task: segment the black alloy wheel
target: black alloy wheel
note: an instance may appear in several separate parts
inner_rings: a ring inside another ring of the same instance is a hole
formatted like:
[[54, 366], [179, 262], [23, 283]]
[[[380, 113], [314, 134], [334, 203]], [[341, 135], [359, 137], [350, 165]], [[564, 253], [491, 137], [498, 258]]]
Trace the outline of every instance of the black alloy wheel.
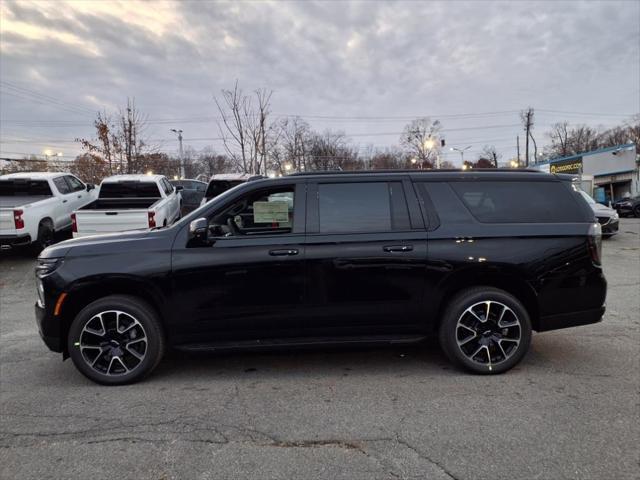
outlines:
[[463, 291], [454, 297], [446, 311], [440, 327], [440, 343], [447, 356], [457, 365], [467, 370], [477, 373], [492, 374], [505, 372], [517, 364], [527, 352], [531, 338], [531, 325], [527, 311], [517, 299], [508, 293], [491, 287], [478, 287]]
[[157, 366], [165, 349], [163, 333], [155, 311], [145, 302], [134, 297], [115, 295], [95, 301], [83, 309], [76, 317], [69, 332], [68, 345], [70, 355], [77, 369], [93, 381], [104, 384], [114, 385], [130, 383], [139, 380], [152, 371]]

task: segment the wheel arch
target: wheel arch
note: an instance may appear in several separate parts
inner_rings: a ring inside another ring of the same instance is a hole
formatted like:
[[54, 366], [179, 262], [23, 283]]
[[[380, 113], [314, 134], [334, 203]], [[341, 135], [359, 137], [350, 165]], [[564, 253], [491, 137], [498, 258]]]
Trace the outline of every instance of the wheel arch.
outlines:
[[124, 295], [138, 298], [146, 302], [156, 313], [165, 332], [166, 320], [165, 298], [159, 289], [143, 279], [139, 278], [120, 275], [106, 276], [102, 275], [98, 278], [93, 278], [75, 282], [68, 291], [59, 313], [61, 342], [65, 359], [68, 355], [67, 346], [67, 338], [71, 324], [79, 312], [85, 307], [96, 300], [112, 295]]
[[475, 268], [473, 269], [464, 269], [448, 276], [438, 287], [441, 294], [435, 313], [434, 330], [438, 329], [444, 312], [452, 298], [459, 292], [468, 288], [486, 286], [501, 289], [517, 298], [523, 304], [529, 315], [533, 329], [537, 331], [539, 314], [537, 294], [530, 284], [523, 279], [521, 275], [514, 271], [499, 269], [489, 269]]

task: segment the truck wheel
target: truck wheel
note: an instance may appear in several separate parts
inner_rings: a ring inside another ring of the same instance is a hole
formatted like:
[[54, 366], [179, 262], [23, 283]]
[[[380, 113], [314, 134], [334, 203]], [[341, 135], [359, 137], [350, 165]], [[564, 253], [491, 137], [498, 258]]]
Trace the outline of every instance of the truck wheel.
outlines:
[[135, 297], [120, 295], [113, 295], [95, 301], [84, 308], [75, 318], [71, 325], [68, 337], [68, 350], [76, 368], [88, 378], [98, 383], [108, 385], [118, 385], [136, 382], [150, 373], [160, 362], [165, 350], [165, 341], [161, 325], [156, 312], [145, 302]]
[[44, 220], [46, 221], [41, 222], [38, 228], [38, 235], [36, 241], [33, 246], [36, 253], [40, 253], [44, 249], [54, 243], [55, 235], [54, 229], [52, 223], [48, 220]]
[[439, 333], [440, 345], [447, 356], [455, 365], [473, 373], [488, 374], [496, 374], [505, 372], [520, 362], [528, 350], [531, 339], [531, 325], [528, 313], [519, 300], [507, 292], [491, 287], [477, 287], [464, 290], [453, 297], [447, 307], [441, 322]]

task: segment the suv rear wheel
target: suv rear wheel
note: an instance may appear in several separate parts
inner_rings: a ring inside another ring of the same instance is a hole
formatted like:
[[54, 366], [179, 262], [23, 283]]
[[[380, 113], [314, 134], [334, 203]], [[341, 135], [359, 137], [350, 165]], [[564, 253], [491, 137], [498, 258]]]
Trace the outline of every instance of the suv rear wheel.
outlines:
[[491, 287], [475, 287], [463, 291], [454, 296], [447, 308], [441, 322], [439, 333], [440, 345], [450, 360], [458, 366], [474, 373], [489, 374], [503, 373], [519, 363], [528, 350], [531, 339], [531, 325], [528, 313], [519, 300], [507, 292]]
[[165, 343], [161, 325], [154, 310], [145, 302], [135, 297], [120, 295], [113, 295], [95, 301], [84, 308], [76, 317], [71, 326], [68, 337], [68, 350], [76, 368], [88, 378], [98, 383], [109, 385], [117, 385], [135, 382], [147, 375], [156, 367], [164, 353]]

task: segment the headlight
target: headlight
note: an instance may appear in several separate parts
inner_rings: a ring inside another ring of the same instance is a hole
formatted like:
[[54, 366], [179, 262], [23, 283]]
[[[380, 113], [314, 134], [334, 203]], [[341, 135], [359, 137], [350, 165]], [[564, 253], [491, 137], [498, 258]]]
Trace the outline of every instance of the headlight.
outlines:
[[45, 307], [45, 301], [44, 288], [42, 280], [39, 278], [36, 279], [37, 289], [37, 301], [39, 306], [43, 308]]
[[35, 269], [36, 277], [37, 297], [38, 303], [41, 307], [45, 307], [45, 296], [43, 278], [52, 273], [62, 264], [63, 258], [39, 258]]
[[613, 218], [614, 220], [618, 220], [619, 218], [619, 216], [617, 212], [615, 214], [614, 212]]
[[40, 278], [54, 272], [62, 263], [62, 258], [38, 258], [37, 263], [35, 270], [36, 272], [36, 276]]

